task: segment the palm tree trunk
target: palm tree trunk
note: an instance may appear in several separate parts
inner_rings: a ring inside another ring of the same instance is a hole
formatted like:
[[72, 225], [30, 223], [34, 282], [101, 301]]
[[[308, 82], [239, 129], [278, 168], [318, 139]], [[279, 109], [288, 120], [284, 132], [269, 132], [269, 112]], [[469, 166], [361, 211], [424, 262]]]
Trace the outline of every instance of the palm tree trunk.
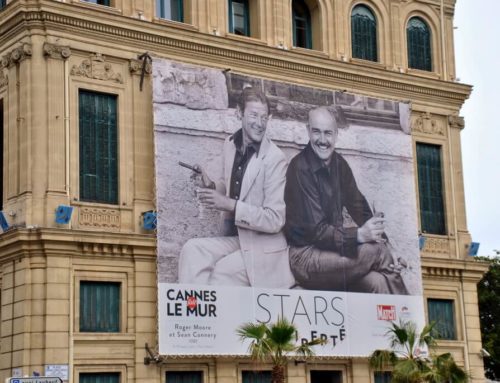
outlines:
[[284, 366], [280, 365], [275, 365], [272, 370], [271, 381], [273, 383], [285, 383], [285, 371]]

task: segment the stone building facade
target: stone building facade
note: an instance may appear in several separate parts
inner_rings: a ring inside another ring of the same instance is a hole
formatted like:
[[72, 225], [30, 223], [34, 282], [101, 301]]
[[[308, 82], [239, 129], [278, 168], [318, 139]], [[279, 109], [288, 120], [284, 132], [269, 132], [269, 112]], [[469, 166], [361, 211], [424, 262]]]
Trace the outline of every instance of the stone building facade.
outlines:
[[[153, 56], [311, 87], [348, 92], [378, 98], [412, 102], [411, 128], [416, 155], [420, 143], [439, 148], [445, 229], [438, 233], [424, 233], [426, 240], [421, 252], [425, 302], [451, 304], [454, 333], [439, 342], [439, 350], [452, 352], [456, 360], [471, 372], [473, 381], [484, 381], [476, 286], [486, 267], [467, 256], [471, 238], [466, 224], [460, 142], [463, 119], [459, 116], [460, 108], [471, 92], [471, 87], [456, 82], [453, 43], [454, 0], [304, 0], [298, 5], [307, 7], [310, 19], [305, 41], [298, 38], [296, 1], [284, 0], [257, 0], [243, 1], [207, 0], [164, 1], [144, 0], [9, 0], [0, 3], [0, 118], [3, 140], [2, 209], [11, 227], [0, 236], [1, 319], [0, 334], [0, 378], [29, 375], [55, 365], [68, 366], [68, 382], [87, 382], [89, 376], [109, 376], [112, 382], [165, 382], [170, 371], [201, 371], [203, 383], [244, 382], [242, 372], [254, 367], [247, 358], [163, 358], [158, 364], [145, 349], [150, 348], [154, 357], [157, 343], [157, 271], [155, 234], [143, 228], [142, 213], [155, 209], [155, 194], [151, 66], [140, 57], [146, 52]], [[81, 197], [79, 143], [79, 89], [114, 95], [117, 102], [117, 200], [112, 203], [89, 202]], [[86, 281], [109, 283], [119, 288], [118, 330], [82, 331], [82, 288]], [[311, 371], [341, 371], [342, 383], [366, 383], [376, 381], [365, 358], [323, 358], [307, 363], [289, 363], [287, 374], [289, 383], [315, 382]], [[376, 57], [360, 58], [353, 44], [354, 9], [360, 5], [369, 9], [376, 22]], [[408, 23], [413, 17], [426, 21], [432, 55], [427, 69], [416, 69], [409, 56]], [[60, 204], [74, 207], [70, 224], [56, 224], [55, 211]], [[241, 36], [233, 7], [245, 5], [245, 36]]]

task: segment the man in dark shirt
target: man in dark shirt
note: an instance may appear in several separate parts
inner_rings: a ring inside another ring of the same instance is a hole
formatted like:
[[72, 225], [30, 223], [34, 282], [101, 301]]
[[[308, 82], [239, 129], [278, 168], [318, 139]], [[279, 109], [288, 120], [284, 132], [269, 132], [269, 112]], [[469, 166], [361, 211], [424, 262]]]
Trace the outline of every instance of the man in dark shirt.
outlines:
[[[330, 111], [324, 106], [310, 111], [308, 125], [309, 143], [291, 162], [287, 171], [285, 192], [286, 212], [286, 222], [285, 231], [290, 248], [290, 265], [295, 278], [300, 286], [309, 289], [397, 294], [408, 294], [389, 249], [387, 248], [383, 214], [378, 213], [374, 216], [365, 198], [358, 188], [352, 172], [346, 160], [334, 150], [338, 132], [336, 120]], [[346, 211], [356, 225], [345, 225]]]
[[243, 127], [225, 140], [223, 151], [223, 168], [218, 182], [213, 182], [201, 166], [196, 165], [202, 176], [202, 187], [198, 192], [200, 202], [207, 207], [223, 212], [224, 237], [190, 239], [182, 248], [179, 261], [179, 282], [215, 285], [231, 285], [288, 288], [295, 284], [290, 270], [287, 243], [282, 229], [285, 222], [285, 211], [284, 194], [286, 167], [286, 158], [280, 149], [266, 137], [266, 131], [269, 114], [269, 106], [265, 95], [253, 88], [245, 88], [242, 93], [237, 111]]

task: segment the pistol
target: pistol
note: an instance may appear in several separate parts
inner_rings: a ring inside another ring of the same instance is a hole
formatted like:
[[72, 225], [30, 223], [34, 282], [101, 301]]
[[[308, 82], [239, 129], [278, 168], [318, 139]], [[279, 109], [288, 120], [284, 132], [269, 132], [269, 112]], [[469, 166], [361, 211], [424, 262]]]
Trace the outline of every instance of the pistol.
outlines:
[[196, 167], [181, 161], [178, 161], [178, 165], [179, 165], [186, 168], [191, 170], [196, 173], [201, 174], [201, 170], [200, 169]]

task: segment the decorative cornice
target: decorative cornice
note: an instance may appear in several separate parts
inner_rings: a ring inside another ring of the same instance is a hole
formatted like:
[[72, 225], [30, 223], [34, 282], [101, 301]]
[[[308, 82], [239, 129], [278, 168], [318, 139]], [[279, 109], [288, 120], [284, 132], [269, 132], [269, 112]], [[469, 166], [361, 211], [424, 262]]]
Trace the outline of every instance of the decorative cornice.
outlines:
[[[131, 74], [140, 75], [141, 75], [142, 71], [143, 61], [134, 59], [130, 59], [132, 60], [129, 60], [129, 69]], [[152, 73], [152, 66], [150, 62], [146, 63], [145, 73], [148, 74], [148, 75]]]
[[451, 128], [453, 128], [460, 129], [460, 130], [464, 129], [465, 123], [464, 118], [460, 116], [456, 115], [452, 115], [448, 116], [448, 122]]
[[53, 59], [60, 59], [64, 60], [70, 57], [71, 55], [71, 50], [69, 46], [64, 46], [56, 44], [45, 42], [43, 46], [43, 52], [45, 57], [49, 57]]
[[414, 119], [412, 123], [412, 130], [415, 132], [445, 136], [445, 129], [442, 123], [435, 118], [428, 112], [423, 112]]
[[112, 244], [89, 242], [80, 243], [80, 247], [83, 254], [88, 255], [128, 255], [132, 254], [132, 249], [129, 245], [116, 244]]
[[[315, 80], [322, 82], [332, 79], [339, 83], [338, 87], [362, 87], [374, 92], [386, 93], [387, 97], [421, 99], [432, 97], [437, 101], [452, 107], [459, 107], [470, 94], [471, 86], [396, 73], [381, 69], [365, 68], [361, 65], [355, 65], [319, 57], [307, 62], [301, 62], [305, 56], [297, 52], [285, 51], [276, 52], [274, 48], [251, 43], [251, 49], [246, 50], [232, 41], [203, 34], [193, 35], [193, 39], [186, 39], [186, 31], [171, 27], [165, 27], [170, 33], [160, 32], [157, 25], [153, 23], [147, 31], [137, 29], [145, 27], [136, 24], [130, 19], [129, 28], [121, 26], [117, 23], [111, 23], [107, 20], [101, 22], [51, 12], [49, 3], [44, 3], [44, 11], [27, 10], [15, 16], [16, 20], [8, 20], [9, 25], [17, 26], [24, 23], [32, 24], [36, 22], [59, 29], [70, 26], [76, 33], [84, 32], [106, 36], [107, 41], [122, 41], [126, 39], [139, 50], [145, 49], [165, 52], [165, 48], [187, 53], [196, 54], [209, 65], [211, 58], [216, 62], [243, 62], [252, 67], [259, 66], [264, 72], [273, 70], [278, 73], [290, 72], [299, 73], [304, 77], [316, 76]], [[117, 19], [122, 17], [106, 15]]]
[[19, 63], [25, 59], [31, 57], [32, 53], [32, 48], [31, 44], [27, 43], [23, 43], [22, 45], [12, 50], [2, 57], [0, 61], [0, 68], [8, 68]]
[[422, 264], [422, 273], [424, 277], [432, 279], [458, 279], [464, 282], [468, 282], [477, 283], [488, 269], [488, 262], [478, 261], [474, 259], [460, 259], [429, 257], [426, 256], [421, 258]]
[[424, 276], [434, 278], [445, 278], [458, 279], [460, 278], [462, 274], [462, 270], [454, 268], [438, 267], [423, 267], [422, 270]]
[[123, 80], [121, 73], [115, 73], [111, 64], [106, 61], [105, 57], [98, 53], [95, 54], [91, 54], [89, 59], [85, 59], [78, 65], [73, 65], [70, 74], [74, 76], [79, 76], [105, 81], [110, 81], [122, 84]]

